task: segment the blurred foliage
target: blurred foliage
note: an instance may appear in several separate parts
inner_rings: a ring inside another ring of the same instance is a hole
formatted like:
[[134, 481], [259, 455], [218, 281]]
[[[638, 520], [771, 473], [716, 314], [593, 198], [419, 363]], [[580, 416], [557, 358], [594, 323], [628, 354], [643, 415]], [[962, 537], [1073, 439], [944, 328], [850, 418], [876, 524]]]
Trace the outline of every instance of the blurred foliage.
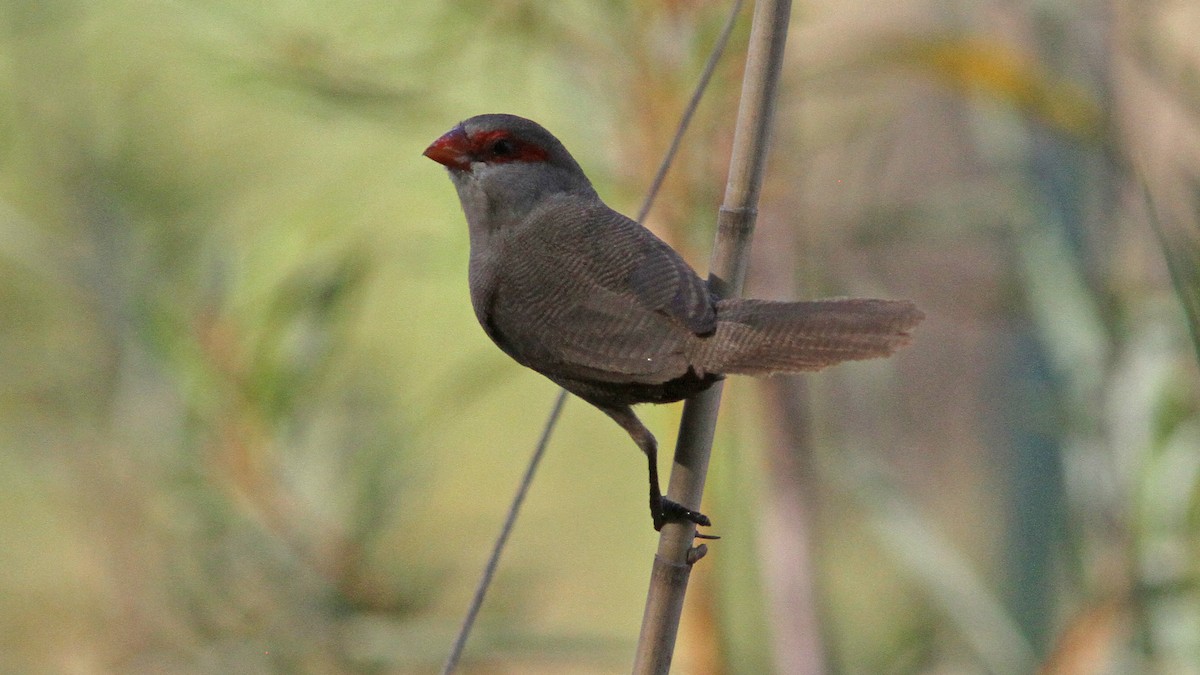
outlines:
[[[0, 6], [0, 523], [0, 672], [432, 672], [444, 656], [501, 514], [553, 397], [553, 386], [507, 362], [474, 325], [465, 290], [466, 235], [451, 188], [419, 151], [454, 122], [477, 112], [509, 111], [542, 120], [571, 148], [613, 206], [632, 213], [669, 139], [727, 9], [713, 1], [371, 3], [19, 0]], [[724, 538], [696, 570], [676, 663], [680, 673], [757, 673], [787, 662], [786, 616], [803, 610], [786, 578], [809, 570], [780, 527], [813, 532], [825, 651], [832, 672], [1047, 672], [1200, 672], [1200, 414], [1196, 315], [1200, 183], [1199, 12], [1184, 0], [1146, 3], [798, 3], [750, 290], [774, 297], [856, 294], [914, 298], [930, 315], [913, 348], [889, 362], [854, 365], [809, 378], [815, 462], [788, 466], [766, 391], [732, 381], [713, 469], [711, 511]], [[655, 539], [645, 520], [638, 452], [605, 417], [571, 405], [468, 650], [469, 672], [622, 673], [630, 661]], [[744, 20], [648, 222], [702, 268], [728, 155], [748, 22]], [[812, 492], [816, 523], [791, 523], [767, 482]], [[645, 411], [665, 446], [677, 409]]]

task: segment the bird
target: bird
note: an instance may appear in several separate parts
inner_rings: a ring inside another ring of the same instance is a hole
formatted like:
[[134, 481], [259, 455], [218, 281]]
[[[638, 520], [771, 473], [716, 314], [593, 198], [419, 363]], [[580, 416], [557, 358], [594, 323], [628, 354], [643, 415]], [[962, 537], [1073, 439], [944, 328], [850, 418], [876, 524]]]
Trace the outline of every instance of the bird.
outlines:
[[461, 122], [427, 146], [422, 155], [444, 166], [456, 190], [467, 224], [469, 240], [468, 280], [473, 311], [485, 333], [504, 353], [602, 411], [626, 431], [648, 460], [650, 512], [655, 530], [672, 521], [688, 521], [707, 528], [712, 521], [704, 514], [663, 497], [659, 482], [656, 439], [633, 411], [633, 405], [670, 403], [692, 397], [728, 375], [766, 375], [812, 371], [845, 361], [885, 357], [911, 342], [911, 330], [925, 318], [911, 301], [850, 298], [799, 301], [721, 298], [674, 249], [644, 226], [605, 204], [576, 160], [553, 134], [536, 122], [513, 114], [478, 114]]

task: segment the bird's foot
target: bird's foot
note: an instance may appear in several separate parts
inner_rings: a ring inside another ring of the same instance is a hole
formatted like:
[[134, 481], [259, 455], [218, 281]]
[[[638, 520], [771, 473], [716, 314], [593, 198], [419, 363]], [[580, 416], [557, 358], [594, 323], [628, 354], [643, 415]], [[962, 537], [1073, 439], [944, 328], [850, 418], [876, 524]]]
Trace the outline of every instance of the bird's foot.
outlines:
[[[704, 514], [687, 508], [676, 502], [662, 497], [657, 508], [652, 508], [652, 512], [655, 530], [660, 531], [667, 522], [691, 522], [699, 526], [707, 527], [711, 526], [711, 520]], [[696, 538], [709, 539], [719, 539], [719, 536], [696, 533]]]

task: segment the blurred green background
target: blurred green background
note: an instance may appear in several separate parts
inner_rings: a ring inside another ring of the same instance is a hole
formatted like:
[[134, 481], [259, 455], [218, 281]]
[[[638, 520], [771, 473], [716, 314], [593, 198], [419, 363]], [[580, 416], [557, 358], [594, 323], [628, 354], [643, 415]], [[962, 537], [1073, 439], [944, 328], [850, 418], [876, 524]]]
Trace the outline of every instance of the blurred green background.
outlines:
[[[568, 145], [613, 207], [634, 213], [723, 20], [727, 3], [680, 0], [381, 2], [8, 0], [0, 11], [0, 673], [436, 673], [556, 391], [548, 381], [509, 362], [477, 328], [466, 293], [466, 228], [445, 172], [419, 154], [436, 135], [473, 113], [510, 111], [540, 120]], [[865, 295], [915, 299], [929, 315], [913, 346], [887, 362], [855, 364], [803, 379], [733, 380], [728, 387], [705, 508], [723, 537], [694, 574], [675, 664], [677, 673], [1076, 673], [1200, 673], [1200, 421], [1197, 325], [1200, 293], [1200, 8], [1184, 0], [901, 2], [797, 2], [748, 291], [763, 298]], [[579, 402], [570, 402], [469, 647], [464, 673], [617, 673], [629, 670], [656, 538], [645, 513], [643, 460], [619, 427]], [[724, 180], [749, 19], [747, 12], [648, 223], [703, 271]], [[640, 412], [669, 449], [679, 405]]]

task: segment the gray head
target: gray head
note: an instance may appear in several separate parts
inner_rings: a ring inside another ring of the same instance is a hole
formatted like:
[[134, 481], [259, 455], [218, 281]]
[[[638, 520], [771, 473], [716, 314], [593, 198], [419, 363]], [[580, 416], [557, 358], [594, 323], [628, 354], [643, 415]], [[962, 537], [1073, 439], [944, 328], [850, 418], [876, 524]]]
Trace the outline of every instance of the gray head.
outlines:
[[491, 221], [522, 217], [548, 197], [565, 194], [595, 196], [594, 189], [578, 164], [558, 139], [536, 122], [518, 116], [505, 114], [484, 114], [465, 120], [432, 143], [422, 154], [446, 167], [457, 189], [469, 222], [473, 226], [482, 226], [482, 218]]

